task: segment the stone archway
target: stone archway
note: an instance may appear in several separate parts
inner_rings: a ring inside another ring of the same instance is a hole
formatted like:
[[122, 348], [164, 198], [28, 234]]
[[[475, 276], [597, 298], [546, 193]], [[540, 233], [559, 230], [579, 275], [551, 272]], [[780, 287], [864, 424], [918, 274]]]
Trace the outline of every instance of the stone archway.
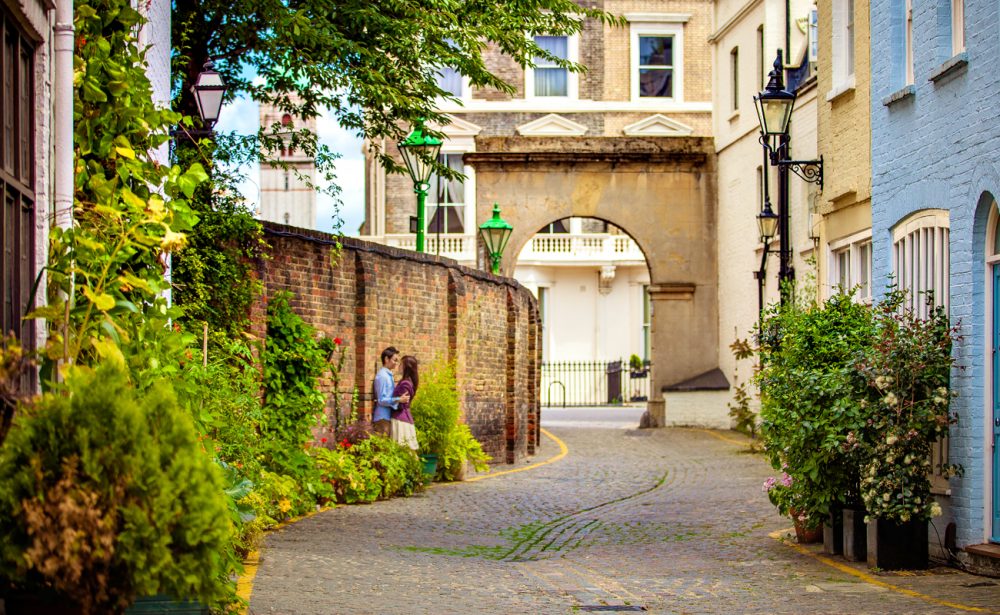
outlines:
[[665, 422], [661, 388], [687, 380], [718, 368], [718, 330], [714, 148], [712, 139], [693, 137], [627, 138], [587, 138], [494, 137], [477, 139], [477, 152], [465, 154], [465, 161], [476, 168], [477, 219], [486, 219], [494, 202], [500, 203], [503, 217], [514, 227], [501, 267], [503, 273], [511, 273], [520, 250], [536, 231], [551, 220], [573, 216], [604, 219], [626, 231], [644, 252], [650, 272], [650, 293], [653, 305], [651, 351], [653, 364], [650, 415], [657, 426]]

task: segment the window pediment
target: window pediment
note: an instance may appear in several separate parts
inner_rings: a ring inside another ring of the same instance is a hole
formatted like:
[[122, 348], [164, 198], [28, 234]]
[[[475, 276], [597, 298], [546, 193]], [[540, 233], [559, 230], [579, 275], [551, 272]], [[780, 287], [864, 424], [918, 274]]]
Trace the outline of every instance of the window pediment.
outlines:
[[661, 114], [656, 114], [647, 118], [624, 127], [623, 131], [626, 136], [687, 136], [693, 134], [693, 128], [687, 125], [667, 117]]
[[588, 127], [556, 114], [550, 114], [517, 127], [517, 132], [523, 136], [582, 136], [588, 131]]

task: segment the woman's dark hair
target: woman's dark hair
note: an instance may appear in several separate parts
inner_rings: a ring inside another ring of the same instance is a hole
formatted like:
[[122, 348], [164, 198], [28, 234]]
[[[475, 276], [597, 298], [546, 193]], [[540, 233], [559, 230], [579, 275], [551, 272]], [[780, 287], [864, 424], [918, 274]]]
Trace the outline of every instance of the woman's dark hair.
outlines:
[[419, 384], [418, 365], [418, 361], [415, 356], [408, 355], [402, 357], [401, 361], [402, 371], [402, 379], [411, 381], [415, 396]]

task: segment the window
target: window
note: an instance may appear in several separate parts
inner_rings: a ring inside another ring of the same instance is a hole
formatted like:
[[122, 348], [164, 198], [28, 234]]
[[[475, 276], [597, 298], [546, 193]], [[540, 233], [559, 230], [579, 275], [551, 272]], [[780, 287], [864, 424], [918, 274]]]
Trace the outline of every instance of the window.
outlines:
[[853, 292], [853, 298], [857, 301], [871, 303], [872, 259], [872, 246], [870, 230], [863, 233], [841, 240], [830, 243], [831, 254], [829, 284], [833, 292]]
[[683, 51], [683, 24], [633, 24], [631, 33], [632, 87], [632, 100], [669, 98], [678, 101], [683, 100]]
[[951, 0], [951, 25], [952, 55], [957, 55], [965, 50], [964, 15], [964, 0]]
[[909, 85], [914, 83], [913, 65], [913, 34], [912, 11], [912, 0], [905, 0], [905, 30], [904, 34], [905, 48], [905, 85]]
[[[0, 119], [0, 216], [2, 223], [0, 243], [0, 334], [13, 333], [27, 350], [34, 348], [34, 322], [21, 320], [27, 311], [31, 288], [34, 281], [35, 237], [34, 233], [35, 219], [35, 154], [34, 129], [36, 108], [33, 98], [34, 86], [34, 48], [5, 7], [0, 5]], [[21, 382], [23, 387], [31, 387], [31, 380]]]
[[852, 86], [855, 70], [855, 39], [854, 0], [835, 0], [832, 9], [832, 57], [833, 89], [841, 92], [844, 88]]
[[286, 170], [284, 173], [284, 190], [287, 191], [289, 190], [290, 179], [289, 176], [289, 171]]
[[812, 65], [818, 62], [819, 33], [818, 28], [818, 9], [814, 6], [809, 13], [809, 45], [808, 60]]
[[[434, 172], [429, 180], [432, 189], [430, 201], [433, 213], [428, 224], [427, 231], [431, 233], [464, 233], [464, 224], [465, 192], [463, 180], [459, 179], [447, 179]], [[445, 153], [439, 155], [438, 161], [449, 169], [458, 173], [464, 173], [463, 153]]]
[[767, 59], [765, 55], [764, 26], [760, 25], [757, 29], [757, 57], [758, 89], [763, 90], [767, 82]]
[[548, 325], [548, 310], [549, 288], [545, 287], [539, 286], [537, 290], [538, 305], [541, 333], [541, 342], [543, 353], [542, 361], [548, 361], [549, 357], [549, 344], [547, 339]]
[[647, 361], [651, 360], [651, 318], [652, 310], [650, 294], [648, 285], [642, 285], [642, 303], [643, 307], [642, 322], [643, 358]]
[[844, 42], [846, 58], [845, 62], [848, 76], [853, 76], [855, 72], [855, 29], [854, 6], [854, 0], [846, 0], [846, 11], [845, 38]]
[[547, 225], [540, 230], [539, 233], [558, 234], [565, 234], [569, 233], [569, 218], [565, 218], [554, 222]]
[[732, 98], [731, 103], [733, 112], [739, 110], [739, 50], [737, 46], [731, 50], [730, 55], [731, 81]]
[[[526, 97], [576, 97], [576, 76], [566, 68], [559, 66], [554, 60], [537, 56], [533, 59], [535, 66], [526, 71]], [[553, 56], [565, 60], [576, 61], [576, 36], [535, 36], [534, 41], [538, 46]]]
[[463, 93], [463, 80], [462, 76], [456, 69], [449, 67], [445, 67], [438, 70], [437, 79], [437, 84], [442, 90], [455, 97], [461, 97]]
[[893, 230], [893, 269], [896, 281], [900, 288], [908, 291], [907, 306], [923, 318], [929, 314], [927, 299], [933, 294], [934, 304], [948, 308], [950, 286], [949, 221], [947, 210], [925, 210], [913, 215], [896, 225]]

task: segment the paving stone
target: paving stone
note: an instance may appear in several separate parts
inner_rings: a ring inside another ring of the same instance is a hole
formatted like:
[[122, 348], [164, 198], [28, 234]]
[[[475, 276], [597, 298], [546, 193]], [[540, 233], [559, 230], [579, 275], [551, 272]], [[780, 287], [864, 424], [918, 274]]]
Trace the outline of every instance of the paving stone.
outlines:
[[[251, 600], [251, 613], [418, 614], [625, 612], [640, 607], [651, 613], [963, 613], [943, 602], [1000, 611], [1000, 585], [947, 568], [921, 575], [878, 575], [878, 581], [933, 597], [934, 602], [865, 582], [768, 536], [791, 525], [777, 514], [759, 487], [772, 472], [760, 456], [745, 453], [745, 448], [700, 429], [665, 429], [633, 432], [635, 424], [563, 415], [547, 427], [569, 447], [568, 456], [535, 469], [470, 483], [435, 487], [417, 496], [361, 506], [345, 506], [310, 517], [267, 536]], [[538, 458], [553, 456], [559, 449], [544, 437]], [[867, 574], [864, 566], [835, 560]]]

